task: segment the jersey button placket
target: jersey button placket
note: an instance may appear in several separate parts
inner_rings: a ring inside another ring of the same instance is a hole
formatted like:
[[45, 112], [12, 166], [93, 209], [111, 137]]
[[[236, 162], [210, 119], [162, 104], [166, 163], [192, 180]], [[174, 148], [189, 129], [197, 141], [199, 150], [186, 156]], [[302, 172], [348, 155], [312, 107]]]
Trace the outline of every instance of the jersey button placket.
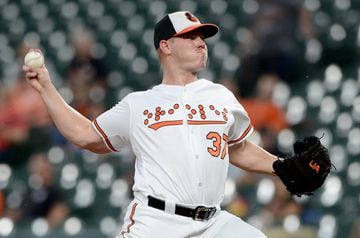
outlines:
[[198, 142], [199, 138], [196, 137], [197, 135], [196, 125], [189, 125], [188, 121], [191, 120], [193, 115], [191, 113], [191, 106], [194, 104], [192, 98], [196, 99], [196, 96], [192, 95], [190, 91], [186, 89], [186, 87], [185, 86], [183, 93], [183, 98], [182, 100], [185, 119], [186, 122], [183, 124], [187, 125], [187, 131], [189, 138], [189, 144], [192, 155], [193, 153], [194, 163], [196, 173], [194, 177], [194, 181], [196, 181], [193, 186], [194, 192], [194, 194], [196, 194], [197, 199], [202, 200], [203, 195], [202, 193], [198, 193], [199, 189], [203, 189], [203, 185], [202, 181], [203, 173], [202, 169], [203, 169], [201, 158], [198, 151], [202, 148], [198, 148]]

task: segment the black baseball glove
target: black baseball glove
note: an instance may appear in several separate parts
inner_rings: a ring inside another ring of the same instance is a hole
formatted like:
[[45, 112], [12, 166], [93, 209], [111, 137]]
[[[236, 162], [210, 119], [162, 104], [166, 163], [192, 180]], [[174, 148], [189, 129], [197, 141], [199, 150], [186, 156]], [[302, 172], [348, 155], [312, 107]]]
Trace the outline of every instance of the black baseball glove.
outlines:
[[319, 138], [315, 136], [311, 136], [295, 142], [293, 146], [294, 150], [294, 155], [288, 156], [284, 159], [279, 159], [273, 163], [274, 173], [279, 177], [286, 187], [289, 192], [298, 196], [305, 195], [313, 195], [313, 191], [319, 188], [324, 182], [331, 169], [332, 165], [330, 160], [328, 151], [321, 143]]

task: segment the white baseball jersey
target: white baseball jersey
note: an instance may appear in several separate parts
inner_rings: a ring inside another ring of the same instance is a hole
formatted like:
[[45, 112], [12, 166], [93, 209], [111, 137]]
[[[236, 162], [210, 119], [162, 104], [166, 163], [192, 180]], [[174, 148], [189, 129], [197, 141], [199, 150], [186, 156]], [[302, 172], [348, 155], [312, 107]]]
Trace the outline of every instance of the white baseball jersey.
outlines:
[[223, 86], [204, 79], [200, 79], [184, 86], [165, 85], [161, 84], [143, 92], [135, 92], [128, 95], [114, 107], [100, 115], [93, 124], [111, 151], [118, 151], [130, 144], [136, 156], [135, 173], [134, 194], [150, 195], [182, 204], [213, 206], [217, 206], [222, 202], [229, 161], [228, 152], [228, 146], [241, 142], [249, 136], [252, 131], [252, 127], [247, 114], [232, 93]]

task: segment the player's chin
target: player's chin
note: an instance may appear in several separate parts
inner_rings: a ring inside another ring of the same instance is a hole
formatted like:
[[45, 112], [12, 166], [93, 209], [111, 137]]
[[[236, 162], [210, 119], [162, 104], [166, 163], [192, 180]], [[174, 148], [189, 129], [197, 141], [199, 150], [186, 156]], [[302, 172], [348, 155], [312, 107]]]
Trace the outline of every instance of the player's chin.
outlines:
[[202, 59], [197, 59], [199, 60], [189, 62], [188, 65], [187, 64], [189, 70], [193, 72], [197, 73], [205, 69], [207, 64], [207, 61]]
[[206, 64], [200, 64], [202, 65], [199, 64], [198, 66], [193, 68], [192, 71], [196, 73], [198, 73], [202, 71], [206, 68]]
[[206, 67], [207, 63], [207, 58], [205, 58], [207, 57], [203, 58], [199, 61], [197, 65], [198, 65], [198, 69], [199, 67], [201, 71], [202, 70]]

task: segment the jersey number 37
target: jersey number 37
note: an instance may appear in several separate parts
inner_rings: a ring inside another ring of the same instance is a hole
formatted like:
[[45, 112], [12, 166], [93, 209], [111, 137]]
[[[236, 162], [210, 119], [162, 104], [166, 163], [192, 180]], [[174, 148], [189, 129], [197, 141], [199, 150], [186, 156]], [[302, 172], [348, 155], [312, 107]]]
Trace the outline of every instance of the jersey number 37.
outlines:
[[212, 140], [213, 144], [212, 143], [212, 147], [208, 147], [207, 150], [210, 154], [210, 155], [214, 157], [219, 157], [220, 155], [220, 159], [224, 159], [226, 155], [227, 151], [227, 144], [228, 136], [225, 134], [222, 135], [222, 136], [217, 132], [210, 131], [206, 136], [208, 140]]

